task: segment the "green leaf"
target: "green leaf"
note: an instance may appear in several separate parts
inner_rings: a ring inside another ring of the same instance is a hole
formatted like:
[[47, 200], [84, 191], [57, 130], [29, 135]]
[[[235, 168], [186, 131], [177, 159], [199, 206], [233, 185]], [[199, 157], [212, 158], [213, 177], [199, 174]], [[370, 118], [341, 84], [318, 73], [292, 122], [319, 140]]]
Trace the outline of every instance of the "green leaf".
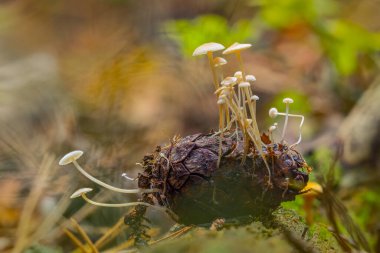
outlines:
[[195, 48], [204, 43], [211, 42], [217, 42], [227, 46], [235, 42], [246, 42], [251, 37], [253, 32], [252, 27], [252, 21], [246, 20], [240, 20], [234, 24], [229, 24], [224, 17], [216, 15], [204, 15], [192, 20], [181, 19], [169, 21], [165, 23], [164, 27], [170, 38], [177, 42], [181, 49], [184, 56], [191, 56]]

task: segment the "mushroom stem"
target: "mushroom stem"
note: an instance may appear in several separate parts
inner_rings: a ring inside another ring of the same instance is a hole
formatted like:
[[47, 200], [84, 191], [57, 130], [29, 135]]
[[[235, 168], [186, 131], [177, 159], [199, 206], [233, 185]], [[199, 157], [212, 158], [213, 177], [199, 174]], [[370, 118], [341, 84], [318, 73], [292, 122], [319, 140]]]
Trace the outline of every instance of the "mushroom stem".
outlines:
[[243, 81], [245, 81], [245, 75], [243, 63], [240, 51], [241, 50], [237, 51], [236, 52], [236, 56], [239, 63], [243, 78]]
[[81, 196], [85, 201], [91, 204], [96, 206], [109, 207], [127, 207], [141, 205], [154, 208], [160, 211], [165, 212], [168, 214], [176, 220], [178, 220], [178, 216], [172, 211], [169, 209], [168, 208], [154, 205], [144, 202], [138, 202], [120, 203], [116, 204], [106, 203], [97, 202], [92, 200], [87, 197], [86, 193], [82, 193]]
[[158, 189], [143, 189], [145, 190], [139, 189], [124, 189], [115, 187], [105, 183], [97, 179], [88, 173], [75, 161], [73, 161], [74, 166], [76, 167], [79, 172], [80, 172], [86, 177], [95, 183], [108, 189], [116, 192], [125, 193], [147, 193], [158, 192]]
[[219, 87], [218, 81], [217, 80], [217, 76], [213, 61], [213, 54], [210, 50], [208, 53], [207, 51], [207, 56], [209, 60], [209, 64], [212, 72], [213, 80], [215, 89], [216, 91]]
[[305, 218], [306, 222], [307, 225], [311, 225], [313, 222], [313, 216], [314, 218], [313, 211], [313, 204], [315, 197], [316, 196], [305, 196], [304, 199], [303, 208], [305, 212], [306, 216]]
[[281, 137], [282, 141], [284, 139], [287, 126], [288, 122], [289, 110], [289, 103], [286, 103], [286, 107], [285, 120], [283, 129]]
[[229, 129], [228, 127], [230, 124], [231, 119], [230, 117], [230, 113], [228, 109], [228, 106], [226, 105], [224, 105], [225, 116], [226, 118], [226, 123], [227, 129]]
[[302, 115], [293, 114], [283, 113], [278, 112], [277, 114], [280, 115], [292, 117], [296, 117], [301, 118], [301, 121], [299, 127], [299, 137], [297, 141], [293, 144], [288, 147], [294, 147], [294, 146], [299, 144], [302, 140], [302, 128], [304, 121], [304, 116]]
[[164, 208], [152, 205], [148, 203], [144, 202], [138, 202], [120, 203], [115, 204], [107, 203], [103, 203], [94, 201], [88, 198], [86, 194], [84, 193], [80, 195], [85, 201], [91, 204], [96, 206], [109, 207], [126, 207], [140, 205], [157, 208], [161, 210], [166, 208]]
[[219, 131], [223, 132], [223, 131], [225, 127], [225, 121], [224, 117], [225, 115], [224, 108], [225, 110], [225, 105], [224, 103], [222, 104], [218, 104], [219, 112]]

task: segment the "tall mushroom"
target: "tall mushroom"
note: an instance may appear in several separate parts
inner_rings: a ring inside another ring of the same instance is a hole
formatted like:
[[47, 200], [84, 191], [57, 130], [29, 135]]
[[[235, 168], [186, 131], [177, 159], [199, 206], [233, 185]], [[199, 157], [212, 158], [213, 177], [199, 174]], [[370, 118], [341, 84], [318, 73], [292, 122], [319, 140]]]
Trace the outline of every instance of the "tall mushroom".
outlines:
[[240, 68], [243, 74], [243, 78], [245, 79], [244, 71], [243, 60], [242, 62], [241, 52], [242, 50], [250, 48], [253, 45], [249, 44], [241, 44], [236, 42], [233, 44], [225, 50], [224, 49], [223, 54], [227, 55], [228, 54], [235, 53], [240, 65]]
[[217, 79], [214, 63], [213, 52], [222, 50], [226, 47], [218, 43], [210, 42], [208, 43], [206, 43], [196, 48], [193, 53], [193, 56], [195, 56], [207, 54], [207, 55], [212, 73], [214, 82], [215, 90], [218, 89], [219, 85]]

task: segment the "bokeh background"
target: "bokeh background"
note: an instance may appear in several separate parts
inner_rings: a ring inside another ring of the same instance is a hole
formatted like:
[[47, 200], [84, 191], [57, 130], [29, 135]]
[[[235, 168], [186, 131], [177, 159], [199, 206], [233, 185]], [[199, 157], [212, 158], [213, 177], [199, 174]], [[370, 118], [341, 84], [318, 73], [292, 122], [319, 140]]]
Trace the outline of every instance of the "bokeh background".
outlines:
[[[322, 0], [244, 0], [232, 1], [130, 0], [36, 1], [28, 0], [12, 1], [0, 2], [0, 252], [66, 252], [76, 248], [63, 233], [63, 228], [71, 228], [70, 217], [74, 217], [94, 240], [102, 235], [126, 213], [128, 209], [114, 210], [90, 207], [79, 200], [72, 201], [68, 198], [75, 189], [82, 187], [95, 187], [94, 199], [112, 202], [127, 202], [137, 197], [107, 193], [93, 185], [70, 167], [58, 167], [57, 162], [62, 155], [74, 149], [86, 151], [80, 163], [89, 171], [105, 182], [121, 187], [136, 187], [135, 182], [129, 182], [120, 175], [126, 171], [131, 178], [137, 175], [139, 167], [135, 165], [147, 153], [153, 151], [156, 145], [168, 143], [173, 136], [204, 132], [217, 128], [217, 109], [213, 92], [212, 77], [205, 58], [191, 56], [194, 49], [202, 43], [213, 41], [228, 46], [235, 42], [252, 43], [253, 47], [242, 54], [247, 73], [257, 76], [254, 91], [260, 98], [258, 109], [260, 129], [264, 132], [273, 122], [268, 116], [268, 109], [275, 106], [283, 110], [282, 98], [291, 97], [296, 101], [291, 107], [291, 112], [304, 114], [306, 118], [300, 149], [314, 169], [313, 175], [322, 175], [332, 162], [338, 147], [343, 147], [337, 167], [335, 193], [347, 206], [350, 213], [374, 248], [379, 237], [380, 183], [380, 102], [379, 56], [380, 44], [380, 0], [346, 1]], [[152, 232], [155, 236], [166, 231], [172, 223], [169, 218], [153, 212], [151, 216], [154, 225], [161, 230]], [[226, 57], [229, 64], [224, 67], [225, 76], [232, 75], [238, 69], [234, 57]], [[122, 230], [106, 248], [121, 244], [128, 236], [128, 232]], [[287, 137], [290, 142], [297, 138], [298, 122], [291, 122]], [[304, 216], [302, 198], [286, 205]], [[315, 202], [315, 222], [326, 223], [322, 208]]]

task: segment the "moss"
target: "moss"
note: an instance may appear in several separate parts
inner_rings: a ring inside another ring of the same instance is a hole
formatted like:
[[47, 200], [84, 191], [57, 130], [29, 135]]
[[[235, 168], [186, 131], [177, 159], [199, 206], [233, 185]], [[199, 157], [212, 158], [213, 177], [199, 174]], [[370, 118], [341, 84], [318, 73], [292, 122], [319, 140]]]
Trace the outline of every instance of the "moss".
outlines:
[[304, 223], [302, 218], [293, 211], [281, 208], [273, 214], [272, 226], [268, 227], [264, 226], [262, 222], [257, 221], [245, 226], [233, 227], [218, 232], [203, 228], [195, 228], [185, 235], [179, 238], [170, 240], [150, 247], [142, 251], [148, 253], [171, 252], [192, 252], [211, 253], [216, 252], [220, 253], [229, 252], [266, 252], [269, 248], [272, 253], [281, 252], [294, 252], [294, 245], [287, 239], [283, 232], [285, 230], [292, 231], [296, 238], [309, 246], [317, 252], [341, 252], [332, 235], [324, 228], [316, 223], [305, 235], [303, 240], [301, 236], [307, 226]]

